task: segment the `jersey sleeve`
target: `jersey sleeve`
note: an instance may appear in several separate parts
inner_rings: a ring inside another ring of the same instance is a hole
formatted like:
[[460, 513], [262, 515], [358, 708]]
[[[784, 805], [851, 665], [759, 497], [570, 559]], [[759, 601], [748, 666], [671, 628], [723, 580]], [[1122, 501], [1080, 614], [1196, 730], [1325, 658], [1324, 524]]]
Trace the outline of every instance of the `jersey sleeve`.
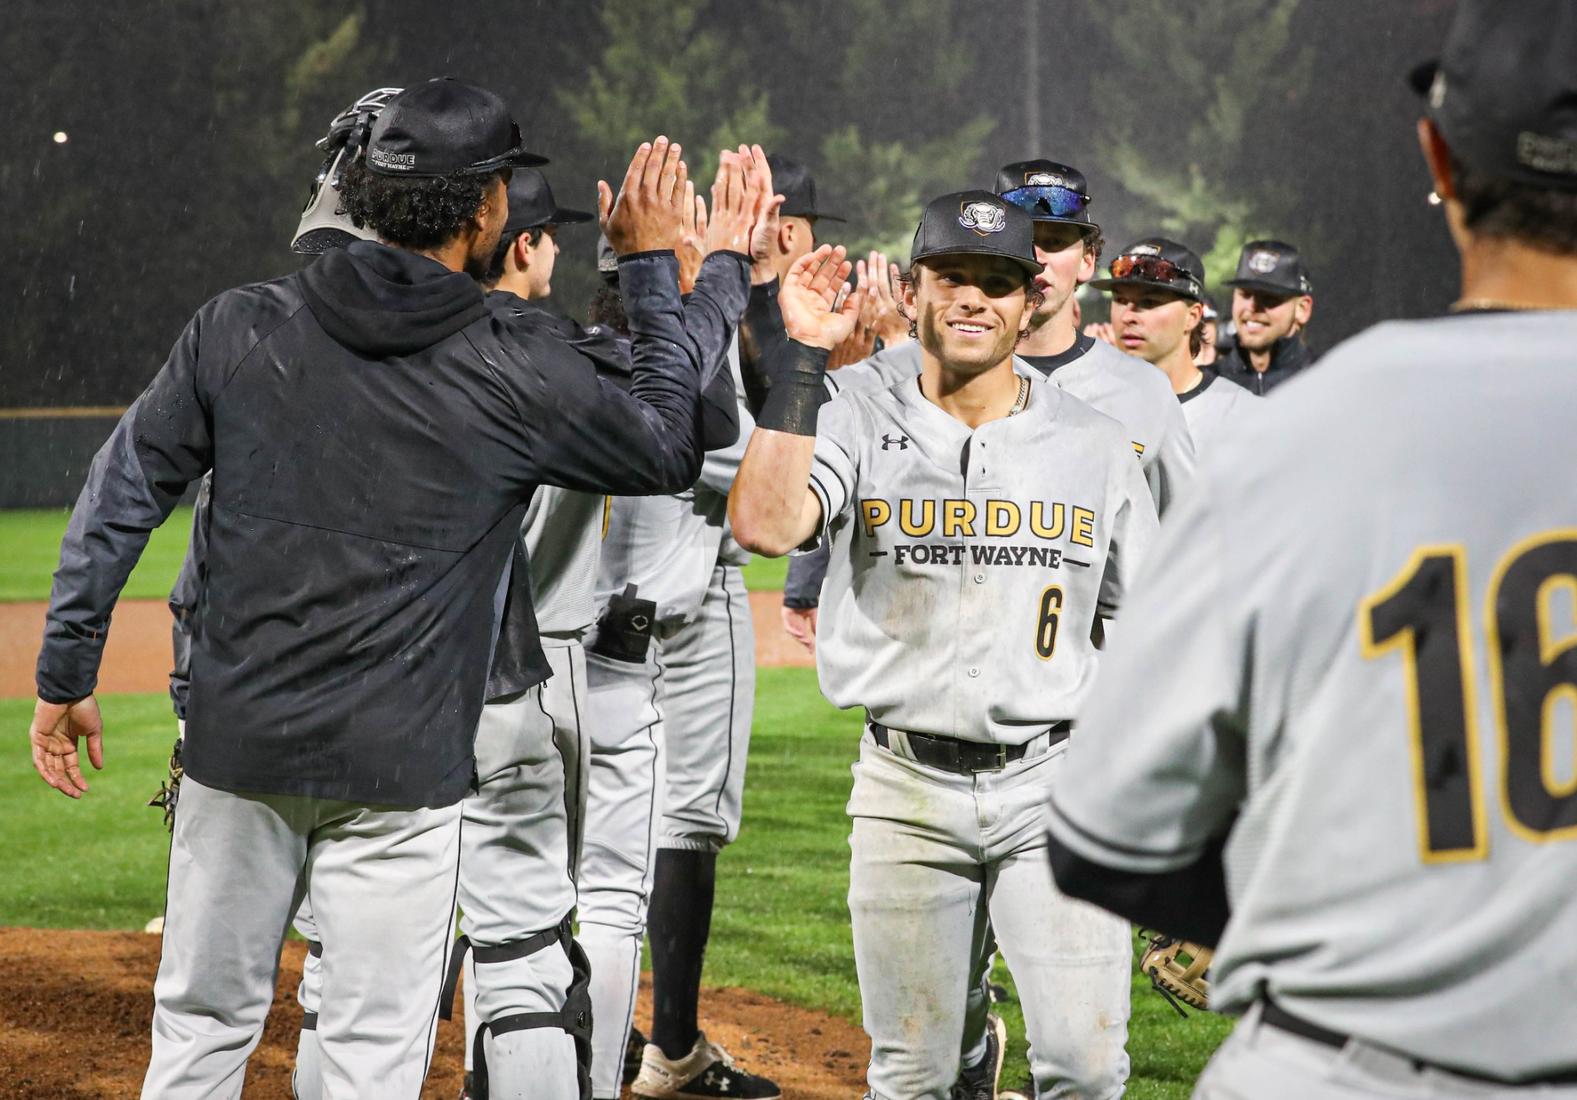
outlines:
[[1155, 504], [1140, 468], [1124, 453], [1116, 464], [1117, 482], [1111, 495], [1113, 500], [1110, 543], [1103, 573], [1097, 611], [1104, 618], [1114, 618], [1123, 602], [1127, 586], [1155, 543], [1158, 523]]
[[1229, 587], [1221, 565], [1228, 559], [1206, 495], [1196, 488], [1168, 518], [1127, 605], [1120, 640], [1109, 650], [1052, 789], [1049, 823], [1054, 840], [1085, 860], [1122, 871], [1154, 874], [1192, 865], [1229, 826], [1245, 794], [1248, 691], [1252, 678], [1252, 615], [1234, 587]]
[[1168, 401], [1163, 435], [1151, 460], [1144, 464], [1144, 472], [1157, 512], [1164, 516], [1175, 501], [1179, 492], [1193, 477], [1196, 461], [1195, 447], [1181, 404], [1174, 399]]
[[851, 400], [829, 402], [820, 412], [808, 487], [820, 501], [822, 512], [819, 530], [805, 548], [812, 549], [825, 537], [829, 529], [853, 502], [859, 466], [857, 448], [858, 430], [858, 414]]

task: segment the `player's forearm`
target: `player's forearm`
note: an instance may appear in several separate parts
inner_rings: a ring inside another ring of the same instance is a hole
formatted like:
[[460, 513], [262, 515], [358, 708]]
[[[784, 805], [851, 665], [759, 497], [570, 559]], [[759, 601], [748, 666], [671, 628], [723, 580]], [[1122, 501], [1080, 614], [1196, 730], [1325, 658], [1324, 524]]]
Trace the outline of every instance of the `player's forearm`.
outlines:
[[818, 509], [808, 487], [815, 437], [758, 428], [752, 435], [729, 495], [729, 516], [734, 537], [746, 551], [772, 557], [783, 556], [802, 544], [815, 533]]
[[744, 311], [749, 290], [748, 277], [750, 259], [739, 253], [720, 251], [706, 255], [693, 292], [683, 300], [684, 327], [695, 344], [702, 373], [701, 384], [704, 392], [719, 374], [730, 373], [727, 356]]
[[1087, 859], [1059, 841], [1054, 832], [1049, 841], [1050, 857], [1058, 889], [1069, 896], [1098, 905], [1134, 923], [1210, 947], [1217, 946], [1231, 913], [1222, 863], [1225, 837], [1209, 841], [1196, 863], [1170, 872], [1146, 873], [1118, 869]]

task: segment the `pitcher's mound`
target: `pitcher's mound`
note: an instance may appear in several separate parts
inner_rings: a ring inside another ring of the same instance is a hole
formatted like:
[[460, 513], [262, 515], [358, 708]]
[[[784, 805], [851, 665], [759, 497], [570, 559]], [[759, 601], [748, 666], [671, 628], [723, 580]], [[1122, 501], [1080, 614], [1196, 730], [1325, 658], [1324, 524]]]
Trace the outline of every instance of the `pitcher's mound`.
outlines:
[[[0, 1094], [73, 1100], [137, 1098], [149, 1053], [153, 984], [162, 938], [134, 932], [118, 933], [0, 928]], [[868, 1041], [855, 1025], [741, 989], [709, 989], [702, 994], [703, 1028], [734, 1055], [741, 1066], [777, 1080], [786, 1098], [845, 1100], [861, 1091]], [[245, 1096], [287, 1099], [301, 1012], [294, 996], [305, 945], [294, 941], [285, 945], [276, 997], [261, 1042], [250, 1061]], [[436, 1055], [422, 1097], [451, 1100], [459, 1094], [462, 1078], [463, 1027], [457, 1007], [456, 1020], [440, 1023]], [[649, 991], [643, 979], [639, 1018], [649, 1020]]]

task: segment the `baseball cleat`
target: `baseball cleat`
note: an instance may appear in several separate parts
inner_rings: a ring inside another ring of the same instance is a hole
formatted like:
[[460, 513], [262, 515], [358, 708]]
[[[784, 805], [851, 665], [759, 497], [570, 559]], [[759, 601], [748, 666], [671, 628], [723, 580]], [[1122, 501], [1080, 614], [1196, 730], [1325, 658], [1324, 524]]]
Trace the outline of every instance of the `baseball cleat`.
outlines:
[[1007, 1035], [1005, 1021], [994, 1013], [987, 1016], [987, 1047], [985, 1055], [973, 1066], [962, 1066], [951, 1091], [951, 1100], [998, 1100], [997, 1090], [1004, 1060]]
[[639, 1075], [631, 1086], [633, 1095], [654, 1100], [693, 1098], [699, 1100], [732, 1097], [748, 1100], [779, 1100], [781, 1093], [777, 1085], [768, 1079], [738, 1069], [724, 1048], [708, 1041], [702, 1032], [689, 1054], [677, 1061], [669, 1060], [657, 1045], [649, 1043], [645, 1046]]
[[645, 1048], [647, 1044], [647, 1038], [632, 1024], [628, 1038], [621, 1075], [621, 1084], [626, 1087], [632, 1084], [640, 1073]]

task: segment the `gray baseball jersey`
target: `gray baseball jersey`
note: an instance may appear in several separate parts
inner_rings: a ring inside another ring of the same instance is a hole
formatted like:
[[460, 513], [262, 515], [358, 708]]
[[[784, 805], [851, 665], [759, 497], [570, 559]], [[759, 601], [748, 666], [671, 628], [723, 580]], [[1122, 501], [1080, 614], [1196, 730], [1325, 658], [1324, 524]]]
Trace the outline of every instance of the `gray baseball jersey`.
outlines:
[[[1118, 421], [1127, 432], [1134, 452], [1138, 455], [1158, 511], [1163, 515], [1194, 468], [1195, 452], [1183, 414], [1164, 376], [1149, 364], [1102, 341], [1081, 335], [1068, 352], [1056, 357], [1016, 358], [1093, 408]], [[826, 375], [828, 393], [881, 389], [919, 373], [922, 357], [918, 343], [911, 340]]]
[[540, 634], [545, 638], [580, 640], [596, 619], [595, 591], [599, 560], [599, 548], [610, 499], [603, 495], [545, 486], [535, 492], [523, 523], [522, 538], [527, 553], [534, 608]]
[[1125, 619], [1129, 628], [1108, 661], [1053, 791], [1052, 832], [1071, 851], [1112, 868], [1148, 873], [1188, 866], [1230, 826], [1225, 861], [1231, 916], [1214, 962], [1218, 1006], [1239, 1012], [1264, 993], [1301, 1018], [1422, 1061], [1510, 1080], [1577, 1071], [1577, 755], [1572, 734], [1577, 686], [1577, 457], [1577, 312], [1473, 314], [1380, 326], [1343, 346], [1208, 455], [1192, 492], [1169, 519]]
[[839, 707], [864, 706], [875, 720], [898, 729], [993, 743], [1021, 744], [1054, 722], [1074, 716], [1094, 674], [1097, 654], [1089, 638], [1096, 614], [1110, 616], [1118, 605], [1130, 557], [1142, 554], [1156, 527], [1155, 510], [1122, 426], [1019, 366], [1031, 383], [1028, 405], [1017, 415], [987, 423], [973, 431], [925, 399], [913, 374], [887, 389], [848, 392], [822, 409], [809, 485], [820, 500], [831, 554], [819, 625], [817, 656], [823, 691]]
[[1258, 404], [1262, 399], [1243, 387], [1228, 383], [1212, 371], [1204, 370], [1202, 382], [1193, 389], [1178, 396], [1195, 450], [1200, 455], [1216, 445], [1223, 434], [1234, 430], [1256, 416]]

